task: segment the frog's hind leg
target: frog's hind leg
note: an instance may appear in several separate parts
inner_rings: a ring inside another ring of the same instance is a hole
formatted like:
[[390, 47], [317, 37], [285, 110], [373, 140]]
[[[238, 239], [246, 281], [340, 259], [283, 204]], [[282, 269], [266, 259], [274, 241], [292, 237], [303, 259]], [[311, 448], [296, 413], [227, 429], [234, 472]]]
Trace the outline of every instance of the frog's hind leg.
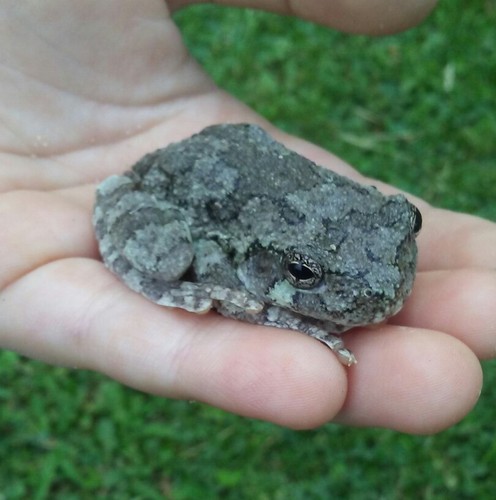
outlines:
[[[203, 313], [225, 301], [230, 301], [237, 307], [253, 312], [260, 311], [263, 306], [234, 282], [223, 286], [214, 283], [219, 280], [218, 273], [229, 271], [229, 265], [223, 258], [216, 263], [214, 256], [222, 256], [220, 249], [212, 242], [201, 241], [194, 245], [186, 219], [180, 209], [162, 200], [157, 200], [152, 194], [137, 190], [138, 181], [132, 172], [124, 175], [110, 177], [97, 187], [97, 201], [94, 213], [94, 223], [101, 254], [106, 266], [121, 278], [127, 286], [159, 305], [181, 308], [192, 312]], [[216, 275], [214, 280], [208, 273]]]
[[97, 201], [94, 213], [94, 223], [101, 255], [106, 266], [123, 280], [131, 289], [144, 295], [154, 302], [198, 312], [206, 311], [212, 307], [212, 298], [196, 284], [180, 281], [181, 277], [188, 271], [194, 258], [194, 250], [188, 224], [178, 208], [162, 200], [158, 200], [151, 194], [138, 191], [135, 175], [131, 172], [125, 175], [110, 177], [97, 187]]

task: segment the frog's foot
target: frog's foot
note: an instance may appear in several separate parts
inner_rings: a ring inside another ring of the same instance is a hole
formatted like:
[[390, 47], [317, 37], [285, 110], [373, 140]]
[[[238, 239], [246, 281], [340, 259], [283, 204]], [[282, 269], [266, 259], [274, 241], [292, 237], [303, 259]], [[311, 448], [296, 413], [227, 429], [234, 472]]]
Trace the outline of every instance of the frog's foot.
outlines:
[[222, 287], [223, 286], [210, 286], [209, 291], [210, 297], [217, 302], [215, 306], [218, 311], [222, 306], [229, 308], [234, 308], [237, 310], [241, 310], [248, 314], [256, 314], [261, 312], [264, 307], [264, 303], [256, 299], [253, 295], [246, 291]]
[[130, 288], [139, 293], [158, 305], [179, 308], [199, 314], [205, 313], [212, 309], [217, 309], [220, 304], [229, 304], [237, 310], [243, 310], [250, 314], [255, 314], [261, 311], [263, 304], [258, 301], [250, 294], [242, 290], [231, 289], [216, 285], [200, 284], [186, 281], [164, 282], [158, 280], [148, 279], [135, 270], [131, 268], [128, 273], [122, 277]]
[[336, 355], [339, 361], [346, 366], [351, 366], [357, 363], [356, 359], [353, 353], [348, 349], [344, 345], [343, 340], [339, 337], [335, 335], [329, 334], [325, 332], [318, 332], [314, 333], [309, 334], [324, 344], [332, 350]]

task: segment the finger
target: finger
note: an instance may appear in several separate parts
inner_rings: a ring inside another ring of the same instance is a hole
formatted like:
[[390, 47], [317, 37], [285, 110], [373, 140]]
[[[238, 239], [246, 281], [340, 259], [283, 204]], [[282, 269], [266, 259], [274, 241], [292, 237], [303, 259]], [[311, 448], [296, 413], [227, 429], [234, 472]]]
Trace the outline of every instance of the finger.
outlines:
[[[319, 425], [333, 418], [342, 406], [347, 391], [346, 374], [350, 375], [350, 392], [340, 417], [341, 421], [357, 425], [385, 426], [408, 432], [424, 433], [439, 430], [459, 420], [475, 403], [480, 387], [480, 368], [472, 352], [459, 341], [443, 334], [389, 326], [375, 330], [363, 330], [347, 337], [359, 360], [358, 365], [347, 372], [330, 352], [312, 339], [297, 333], [247, 325], [214, 315], [198, 316], [179, 311], [160, 308], [129, 291], [97, 262], [84, 259], [70, 259], [49, 264], [25, 276], [7, 289], [0, 298], [0, 328], [3, 346], [49, 362], [97, 370], [135, 388], [163, 396], [200, 400], [238, 414], [267, 420], [294, 428], [307, 428]], [[31, 304], [28, 316], [17, 313], [27, 303]]]
[[[344, 31], [352, 33], [375, 34], [387, 34], [402, 31], [421, 22], [436, 4], [436, 0], [407, 0], [399, 3], [395, 0], [356, 0], [352, 2], [345, 0], [310, 0], [299, 1], [275, 0], [217, 0], [213, 3], [243, 7], [250, 7], [299, 17]], [[173, 10], [192, 3], [201, 3], [190, 0], [169, 0], [169, 4]]]
[[[346, 394], [346, 372], [333, 354], [317, 342], [300, 334], [250, 325], [226, 319], [214, 314], [201, 316], [159, 307], [127, 289], [97, 261], [85, 259], [68, 259], [48, 264], [20, 278], [0, 295], [0, 336], [3, 347], [55, 364], [97, 370], [135, 388], [162, 396], [198, 400], [245, 416], [264, 419], [295, 428], [308, 428], [324, 423], [340, 410]], [[26, 315], [26, 303], [30, 309]]]
[[448, 335], [433, 331], [389, 326], [379, 329], [359, 330], [348, 336], [347, 343], [355, 353], [360, 362], [350, 372], [348, 397], [342, 411], [336, 420], [343, 423], [360, 426], [378, 426], [416, 434], [428, 434], [437, 432], [454, 424], [466, 415], [476, 403], [480, 394], [482, 382], [481, 367], [473, 353], [461, 342]]
[[0, 198], [0, 233], [2, 237], [0, 248], [0, 262], [4, 263], [0, 268], [0, 290], [23, 275], [46, 263], [70, 256], [81, 256], [97, 258], [98, 254], [91, 222], [91, 207], [94, 196], [94, 186], [88, 186], [66, 191], [61, 194], [32, 191], [16, 191], [3, 194]]
[[446, 332], [462, 341], [481, 359], [496, 358], [496, 310], [494, 306], [496, 302], [496, 271], [490, 271], [479, 269], [462, 269], [455, 271], [441, 271], [418, 273], [411, 296], [400, 313], [390, 320], [391, 323], [435, 330]]
[[425, 220], [418, 239], [419, 247], [419, 269], [424, 270], [449, 269], [458, 269], [468, 267], [485, 267], [489, 269], [496, 269], [496, 224], [472, 215], [457, 213], [440, 209], [422, 207], [421, 211]]

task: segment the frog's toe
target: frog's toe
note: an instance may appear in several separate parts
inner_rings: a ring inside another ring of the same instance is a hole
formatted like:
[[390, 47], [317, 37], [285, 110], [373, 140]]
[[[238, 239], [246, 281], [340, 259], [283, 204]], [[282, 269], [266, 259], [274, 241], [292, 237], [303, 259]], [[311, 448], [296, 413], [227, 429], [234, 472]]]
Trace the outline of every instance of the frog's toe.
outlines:
[[354, 355], [350, 350], [344, 347], [344, 343], [343, 339], [337, 336], [325, 333], [327, 334], [313, 334], [312, 336], [321, 342], [332, 350], [336, 355], [339, 361], [344, 365], [349, 367], [357, 363], [356, 357]]

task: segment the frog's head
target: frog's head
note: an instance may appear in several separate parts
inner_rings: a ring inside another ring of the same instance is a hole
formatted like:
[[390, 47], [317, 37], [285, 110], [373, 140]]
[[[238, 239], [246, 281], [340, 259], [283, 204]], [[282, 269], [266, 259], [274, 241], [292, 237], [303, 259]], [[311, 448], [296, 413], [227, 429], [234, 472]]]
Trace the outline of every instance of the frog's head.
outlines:
[[411, 291], [415, 275], [417, 251], [415, 239], [421, 227], [421, 213], [401, 195], [387, 197], [380, 195], [374, 203], [348, 212], [345, 220], [335, 221], [328, 219], [312, 235], [306, 227], [282, 239], [280, 233], [272, 244], [253, 248], [239, 269], [238, 276], [249, 291], [268, 304], [288, 309], [305, 317], [333, 323], [342, 330], [355, 326], [377, 323], [398, 312]]

